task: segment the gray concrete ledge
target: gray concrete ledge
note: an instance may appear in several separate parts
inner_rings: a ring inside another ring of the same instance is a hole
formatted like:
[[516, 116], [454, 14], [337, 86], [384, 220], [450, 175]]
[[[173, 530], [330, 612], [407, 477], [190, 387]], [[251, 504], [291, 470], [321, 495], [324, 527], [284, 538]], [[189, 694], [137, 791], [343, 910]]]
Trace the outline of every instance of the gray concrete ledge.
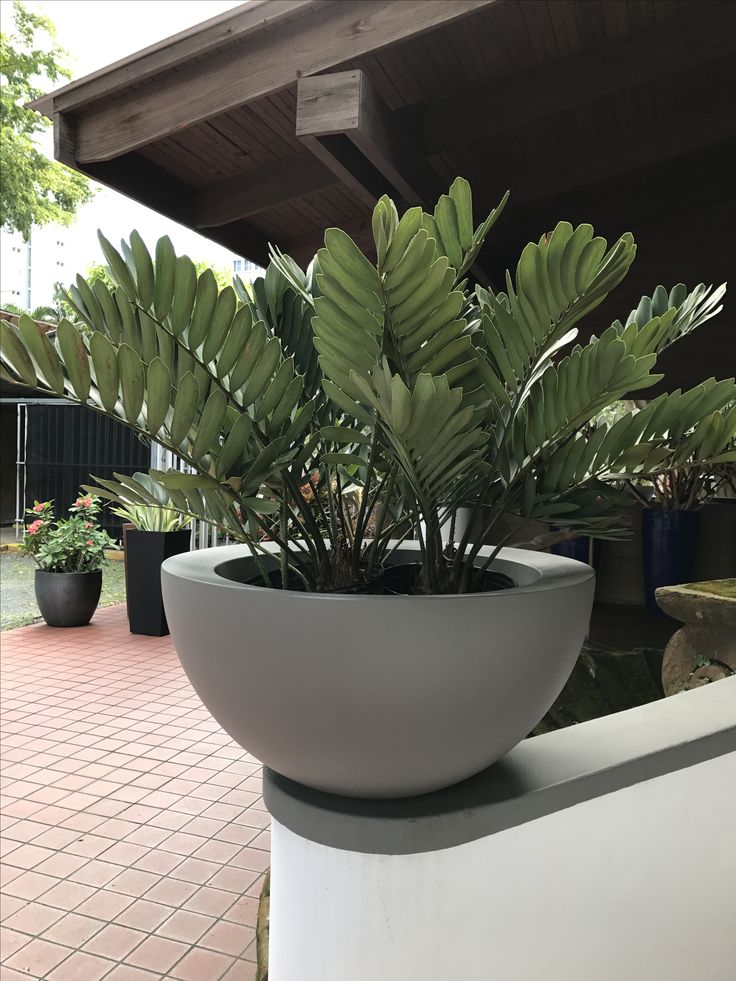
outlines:
[[338, 849], [371, 854], [409, 854], [440, 850], [482, 838], [580, 803], [736, 751], [736, 677], [624, 712], [523, 741], [501, 761], [472, 778], [448, 789], [419, 797], [388, 801], [362, 800], [332, 796], [304, 787], [266, 768], [264, 774], [264, 800], [274, 819], [303, 838]]

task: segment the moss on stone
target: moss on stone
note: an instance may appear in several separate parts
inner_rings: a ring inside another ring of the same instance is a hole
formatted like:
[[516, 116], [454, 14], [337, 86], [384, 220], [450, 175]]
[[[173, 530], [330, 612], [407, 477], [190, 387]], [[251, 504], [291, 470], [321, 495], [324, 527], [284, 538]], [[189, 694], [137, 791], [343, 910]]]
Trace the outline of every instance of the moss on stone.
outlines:
[[736, 579], [727, 579], [686, 584], [681, 588], [696, 592], [708, 594], [729, 599], [736, 599]]

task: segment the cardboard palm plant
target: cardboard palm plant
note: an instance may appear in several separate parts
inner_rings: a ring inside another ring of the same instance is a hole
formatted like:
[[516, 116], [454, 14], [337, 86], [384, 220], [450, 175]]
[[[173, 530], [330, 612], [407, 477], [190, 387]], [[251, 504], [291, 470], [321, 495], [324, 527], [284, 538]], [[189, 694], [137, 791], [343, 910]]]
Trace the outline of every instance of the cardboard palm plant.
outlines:
[[[398, 539], [419, 528], [422, 561], [410, 589], [430, 593], [471, 592], [489, 588], [479, 550], [505, 512], [570, 527], [595, 536], [619, 535], [627, 497], [617, 488], [623, 478], [655, 475], [671, 462], [679, 444], [697, 445], [699, 463], [733, 460], [735, 381], [706, 381], [690, 391], [658, 396], [643, 410], [609, 425], [593, 420], [612, 402], [660, 381], [655, 362], [663, 350], [716, 314], [725, 288], [657, 289], [623, 322], [617, 321], [584, 345], [575, 344], [576, 328], [622, 280], [635, 256], [634, 238], [627, 233], [610, 247], [587, 226], [564, 223], [525, 248], [514, 272], [495, 290], [473, 286], [470, 270], [506, 199], [479, 227], [473, 227], [470, 187], [459, 178], [430, 215], [412, 207], [400, 218], [392, 201], [383, 197], [372, 214], [376, 261], [367, 258], [343, 230], [327, 229], [325, 243], [306, 272], [277, 250], [252, 295], [239, 283], [220, 291], [210, 270], [197, 274], [190, 258], [176, 255], [168, 238], [161, 238], [152, 257], [135, 231], [119, 251], [99, 236], [115, 288], [78, 279], [67, 294], [80, 322], [60, 321], [53, 343], [27, 318], [2, 325], [3, 378], [74, 400], [106, 414], [176, 453], [188, 469], [104, 480], [94, 490], [119, 504], [163, 506], [210, 522], [260, 555], [269, 539], [280, 548], [280, 572], [270, 585], [318, 591], [350, 590], [372, 581]], [[443, 547], [441, 528], [469, 501], [485, 527], [474, 545], [467, 534]]]

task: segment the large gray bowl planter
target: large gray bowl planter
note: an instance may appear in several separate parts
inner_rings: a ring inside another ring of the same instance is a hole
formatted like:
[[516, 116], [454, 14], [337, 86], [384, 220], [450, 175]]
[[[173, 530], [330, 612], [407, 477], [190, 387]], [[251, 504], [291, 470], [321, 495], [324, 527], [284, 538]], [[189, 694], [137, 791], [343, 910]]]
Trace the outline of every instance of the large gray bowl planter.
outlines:
[[[489, 766], [527, 735], [552, 705], [573, 669], [585, 637], [593, 600], [595, 574], [589, 566], [563, 557], [507, 548], [493, 566], [519, 583], [515, 590], [458, 596], [387, 596], [306, 594], [244, 585], [242, 580], [255, 573], [247, 546], [226, 546], [171, 557], [161, 566], [164, 603], [175, 648], [191, 683], [210, 712], [235, 741], [275, 771], [305, 785], [334, 794], [366, 798], [387, 798], [417, 795], [454, 784]], [[416, 559], [417, 546], [410, 542], [393, 556], [397, 562]]]

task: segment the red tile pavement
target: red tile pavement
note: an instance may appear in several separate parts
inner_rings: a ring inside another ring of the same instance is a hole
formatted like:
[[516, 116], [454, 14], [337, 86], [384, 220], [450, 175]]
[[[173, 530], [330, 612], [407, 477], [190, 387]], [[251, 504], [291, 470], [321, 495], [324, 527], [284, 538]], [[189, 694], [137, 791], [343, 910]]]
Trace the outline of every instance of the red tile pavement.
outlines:
[[182, 981], [249, 981], [255, 977], [255, 930], [258, 898], [269, 857], [269, 818], [260, 795], [260, 763], [233, 743], [208, 714], [187, 681], [169, 639], [131, 636], [123, 606], [99, 610], [88, 627], [62, 630], [36, 624], [0, 634], [1, 693], [0, 832], [0, 977], [79, 981], [170, 978]]

